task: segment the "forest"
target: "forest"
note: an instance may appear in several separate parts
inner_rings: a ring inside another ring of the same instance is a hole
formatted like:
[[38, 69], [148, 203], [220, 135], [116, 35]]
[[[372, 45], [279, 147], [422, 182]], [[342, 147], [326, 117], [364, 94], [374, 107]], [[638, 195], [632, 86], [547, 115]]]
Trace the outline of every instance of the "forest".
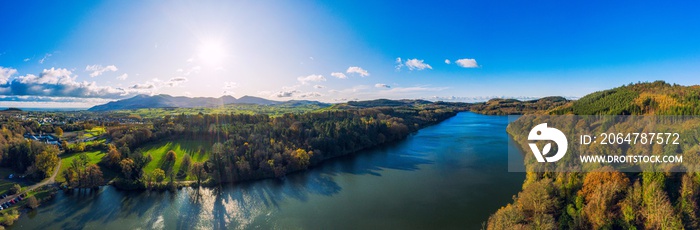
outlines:
[[[93, 112], [53, 113], [6, 111], [1, 113], [0, 164], [22, 175], [27, 175], [35, 181], [39, 181], [51, 175], [59, 161], [63, 161], [58, 178], [63, 188], [95, 188], [109, 182], [123, 189], [144, 189], [173, 187], [177, 184], [199, 184], [211, 186], [226, 183], [267, 178], [281, 178], [290, 173], [304, 170], [330, 158], [347, 155], [358, 151], [403, 139], [420, 128], [437, 123], [453, 116], [467, 108], [447, 103], [433, 103], [425, 101], [400, 101], [387, 106], [390, 101], [352, 102], [354, 106], [330, 108], [281, 114], [265, 112], [191, 113], [182, 111], [178, 114], [159, 109], [161, 116], [140, 117], [143, 109], [129, 115], [126, 111], [112, 112]], [[59, 145], [54, 145], [28, 140], [24, 135], [49, 134], [63, 138]], [[162, 143], [172, 143], [176, 146], [187, 146], [188, 150], [195, 149], [184, 154], [178, 149], [163, 149]], [[52, 124], [47, 123], [47, 117], [51, 118]]]
[[[110, 168], [121, 173], [118, 183], [124, 186], [145, 186], [157, 179], [166, 178], [183, 178], [189, 175], [199, 183], [215, 184], [276, 177], [280, 178], [290, 173], [306, 169], [327, 159], [345, 155], [386, 143], [402, 139], [421, 128], [454, 116], [456, 112], [448, 108], [418, 109], [408, 107], [398, 108], [382, 107], [376, 108], [314, 112], [299, 114], [287, 114], [277, 117], [260, 114], [256, 115], [240, 114], [207, 114], [167, 116], [148, 125], [120, 126], [108, 127], [107, 134], [112, 141], [109, 145], [109, 152], [105, 157], [105, 161]], [[171, 152], [162, 161], [169, 162], [181, 161], [179, 169], [165, 172], [144, 173], [143, 168], [154, 158], [147, 153], [140, 152], [139, 146], [161, 139], [181, 139], [198, 140], [202, 143], [212, 143], [211, 152], [206, 162], [193, 162], [188, 154], [180, 160]]]
[[[39, 133], [48, 129], [42, 128], [35, 122], [27, 122], [23, 123], [5, 118], [2, 119], [0, 130], [0, 166], [11, 168], [16, 172], [22, 174], [26, 174], [31, 179], [38, 181], [47, 177], [52, 173], [59, 161], [58, 156], [60, 151], [58, 147], [40, 142], [26, 140], [23, 136], [25, 132], [30, 131]], [[52, 132], [54, 128], [49, 128]]]
[[[633, 119], [613, 126], [602, 123], [595, 125], [569, 121], [569, 126], [563, 126], [571, 129], [591, 127], [596, 132], [615, 130], [615, 132], [639, 132], [652, 128], [660, 130], [678, 130], [685, 139], [679, 145], [653, 146], [645, 147], [650, 153], [662, 155], [683, 154], [684, 161], [680, 168], [666, 168], [662, 170], [645, 170], [641, 172], [624, 171], [610, 166], [595, 165], [587, 172], [574, 170], [565, 173], [562, 167], [575, 167], [572, 159], [565, 157], [562, 164], [557, 164], [559, 168], [546, 168], [536, 162], [532, 154], [525, 154], [525, 167], [529, 168], [521, 191], [513, 198], [513, 202], [501, 208], [489, 218], [486, 224], [487, 229], [694, 229], [700, 228], [699, 210], [700, 188], [700, 175], [697, 171], [700, 134], [700, 122], [693, 117], [687, 116], [685, 120], [674, 125], [665, 126], [656, 124], [645, 126]], [[592, 93], [578, 100], [547, 111], [551, 114], [600, 115], [699, 115], [700, 88], [696, 86], [685, 87], [659, 81], [650, 83], [637, 83], [609, 90]], [[508, 132], [523, 147], [527, 147], [527, 131], [521, 127], [538, 122], [534, 116], [524, 116], [509, 125]], [[632, 154], [637, 146], [625, 148], [621, 147], [603, 148], [594, 145], [579, 151], [591, 151], [597, 154]]]

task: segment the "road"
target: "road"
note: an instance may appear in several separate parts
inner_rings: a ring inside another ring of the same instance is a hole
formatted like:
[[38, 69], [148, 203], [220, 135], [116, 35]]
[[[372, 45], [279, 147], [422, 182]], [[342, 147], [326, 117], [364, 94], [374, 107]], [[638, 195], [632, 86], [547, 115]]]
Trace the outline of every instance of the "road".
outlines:
[[58, 163], [51, 177], [50, 177], [40, 182], [30, 186], [26, 187], [25, 186], [21, 192], [17, 194], [11, 195], [3, 199], [0, 199], [0, 204], [4, 203], [13, 199], [22, 194], [24, 194], [30, 191], [32, 191], [43, 186], [54, 182], [57, 175], [60, 170], [61, 164], [61, 162], [60, 157]]

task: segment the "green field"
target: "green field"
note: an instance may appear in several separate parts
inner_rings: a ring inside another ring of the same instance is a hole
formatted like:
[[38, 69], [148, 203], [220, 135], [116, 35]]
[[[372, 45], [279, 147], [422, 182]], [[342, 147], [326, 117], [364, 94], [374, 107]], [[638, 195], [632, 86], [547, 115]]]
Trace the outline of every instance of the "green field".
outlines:
[[92, 145], [100, 143], [102, 143], [106, 142], [106, 139], [98, 139], [96, 140], [84, 142], [87, 145]]
[[[212, 143], [195, 140], [172, 140], [170, 141], [161, 141], [149, 144], [137, 149], [146, 155], [149, 154], [152, 156], [152, 161], [148, 163], [144, 169], [144, 172], [150, 174], [157, 168], [164, 169], [167, 177], [171, 172], [176, 173], [180, 170], [182, 160], [185, 154], [189, 154], [193, 163], [196, 162], [205, 162], [208, 158]], [[87, 154], [90, 163], [98, 164], [102, 171], [106, 182], [114, 178], [119, 173], [106, 168], [99, 164], [106, 153], [101, 151], [82, 152]], [[65, 182], [65, 178], [63, 177], [63, 173], [70, 165], [74, 158], [77, 158], [81, 153], [62, 154], [61, 158], [62, 166], [56, 178], [56, 182]], [[169, 150], [173, 150], [177, 157], [175, 162], [166, 162], [165, 159], [166, 154]], [[0, 191], [8, 190], [12, 183], [6, 185], [0, 180]], [[0, 169], [0, 176], [5, 174]], [[185, 180], [190, 180], [188, 176]]]
[[105, 133], [106, 131], [105, 127], [99, 126], [98, 126], [88, 130], [85, 130], [85, 134], [82, 136], [85, 138], [89, 138], [93, 137], [98, 136]]
[[[166, 177], [171, 173], [177, 173], [180, 169], [182, 160], [185, 154], [189, 154], [193, 163], [196, 162], [203, 162], [208, 159], [212, 144], [207, 141], [193, 140], [181, 140], [165, 141], [161, 141], [147, 145], [139, 150], [144, 154], [149, 154], [152, 156], [152, 160], [144, 169], [144, 173], [150, 173], [157, 168], [163, 169], [166, 173]], [[175, 152], [177, 157], [175, 162], [166, 162], [165, 159], [166, 153], [171, 150]], [[184, 179], [186, 180], [191, 179], [189, 177]]]
[[[63, 172], [70, 166], [73, 159], [77, 158], [81, 153], [74, 153], [61, 156], [61, 168], [56, 178], [56, 182], [65, 182], [65, 178], [63, 176]], [[97, 164], [100, 162], [105, 155], [105, 152], [99, 151], [92, 151], [88, 152], [82, 152], [87, 154], [90, 163]], [[109, 169], [106, 168], [99, 165], [103, 173], [106, 182], [113, 178], [116, 174]]]
[[34, 196], [38, 199], [44, 199], [52, 194], [52, 190], [48, 189], [38, 188], [40, 189], [36, 189], [27, 193], [27, 197]]
[[[4, 179], [0, 179], [0, 195], [5, 194], [7, 194], [9, 189], [16, 183], [9, 181], [8, 181]], [[5, 178], [7, 178], [6, 176]]]
[[273, 105], [236, 104], [235, 104], [231, 104], [220, 107], [214, 108], [152, 108], [132, 110], [122, 110], [112, 112], [115, 114], [121, 114], [125, 116], [129, 116], [147, 118], [159, 118], [167, 115], [176, 116], [181, 114], [192, 115], [200, 113], [207, 114], [228, 114], [232, 113], [237, 114], [264, 114], [272, 116], [280, 116], [287, 113], [302, 113], [320, 110], [328, 107], [315, 104], [301, 105], [289, 105], [285, 104]]
[[[70, 142], [76, 141], [80, 141], [86, 139], [99, 136], [105, 133], [106, 132], [106, 128], [102, 126], [98, 126], [91, 129], [69, 132], [65, 132], [63, 136], [62, 137], [63, 140], [66, 140]], [[88, 143], [86, 142], [86, 144], [90, 144]], [[95, 140], [98, 141], [100, 140]]]

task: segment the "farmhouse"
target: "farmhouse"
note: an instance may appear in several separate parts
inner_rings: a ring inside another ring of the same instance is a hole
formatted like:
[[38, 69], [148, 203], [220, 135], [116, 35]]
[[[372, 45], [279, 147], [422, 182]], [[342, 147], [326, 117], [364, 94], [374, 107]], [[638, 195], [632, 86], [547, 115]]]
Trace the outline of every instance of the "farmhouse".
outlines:
[[60, 145], [60, 140], [59, 138], [49, 134], [42, 134], [36, 135], [28, 133], [27, 133], [23, 136], [27, 139], [35, 141], [40, 141], [49, 144], [56, 145]]

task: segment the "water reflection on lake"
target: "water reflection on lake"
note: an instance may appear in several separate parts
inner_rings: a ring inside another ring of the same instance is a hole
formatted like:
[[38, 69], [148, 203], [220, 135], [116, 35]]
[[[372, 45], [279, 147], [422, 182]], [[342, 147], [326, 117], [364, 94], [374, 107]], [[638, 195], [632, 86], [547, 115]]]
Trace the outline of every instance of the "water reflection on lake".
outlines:
[[43, 205], [36, 211], [23, 215], [12, 228], [23, 229], [239, 229], [251, 228], [272, 229], [350, 229], [365, 228], [418, 229], [479, 229], [490, 214], [511, 201], [511, 197], [518, 192], [523, 181], [524, 173], [507, 173], [507, 135], [505, 131], [508, 120], [506, 116], [486, 116], [465, 112], [437, 125], [426, 128], [396, 144], [366, 151], [353, 156], [335, 159], [307, 171], [290, 175], [283, 181], [273, 179], [199, 190], [188, 188], [175, 192], [127, 192], [108, 187], [92, 192], [59, 193], [55, 199]]

